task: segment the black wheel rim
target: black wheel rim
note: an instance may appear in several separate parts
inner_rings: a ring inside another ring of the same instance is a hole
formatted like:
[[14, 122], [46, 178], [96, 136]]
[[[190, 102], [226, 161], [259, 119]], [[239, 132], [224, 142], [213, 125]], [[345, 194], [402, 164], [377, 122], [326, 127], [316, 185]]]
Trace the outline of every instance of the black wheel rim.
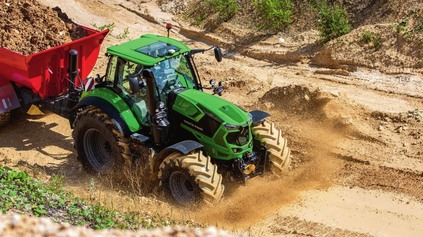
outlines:
[[83, 142], [84, 150], [88, 161], [91, 165], [93, 169], [100, 173], [109, 171], [113, 164], [113, 160], [111, 156], [112, 151], [110, 143], [105, 139], [103, 134], [98, 130], [94, 128], [90, 128], [92, 129], [88, 129], [84, 135]]
[[183, 172], [179, 171], [174, 171], [171, 175], [169, 181], [169, 187], [172, 195], [175, 199], [177, 203], [184, 205], [187, 205], [195, 202], [196, 200], [197, 194], [194, 187], [195, 185], [188, 175]]

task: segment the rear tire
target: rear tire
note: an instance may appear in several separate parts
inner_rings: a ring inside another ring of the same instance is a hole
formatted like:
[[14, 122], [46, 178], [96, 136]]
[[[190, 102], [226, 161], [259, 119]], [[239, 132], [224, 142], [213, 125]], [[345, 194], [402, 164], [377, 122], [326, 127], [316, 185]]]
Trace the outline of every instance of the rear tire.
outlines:
[[185, 206], [203, 202], [210, 204], [217, 204], [222, 198], [224, 190], [224, 186], [222, 183], [222, 176], [217, 173], [217, 166], [211, 163], [210, 157], [203, 155], [202, 151], [196, 151], [187, 155], [183, 155], [179, 153], [172, 153], [163, 161], [159, 168], [159, 172], [158, 177], [160, 181], [160, 185], [167, 196], [171, 197], [177, 204]]
[[252, 129], [253, 134], [255, 139], [259, 141], [262, 145], [266, 147], [269, 160], [270, 164], [270, 168], [273, 173], [278, 174], [288, 171], [289, 167], [291, 163], [290, 150], [287, 144], [287, 139], [282, 137], [282, 131], [276, 128], [273, 123], [264, 122], [264, 123], [254, 127]]
[[98, 108], [94, 107], [89, 107], [77, 114], [74, 124], [74, 129], [72, 133], [74, 141], [74, 146], [77, 152], [77, 158], [82, 164], [84, 169], [89, 173], [108, 174], [120, 167], [122, 167], [125, 161], [130, 162], [130, 153], [128, 141], [119, 131], [108, 116]]
[[9, 122], [11, 117], [11, 113], [9, 112], [3, 112], [5, 113], [1, 113], [0, 116], [0, 127], [5, 125]]

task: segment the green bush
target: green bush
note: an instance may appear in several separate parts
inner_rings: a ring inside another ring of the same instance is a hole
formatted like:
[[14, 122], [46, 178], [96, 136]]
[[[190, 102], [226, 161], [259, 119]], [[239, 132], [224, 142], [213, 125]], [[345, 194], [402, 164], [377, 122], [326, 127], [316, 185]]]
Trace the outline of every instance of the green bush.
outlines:
[[158, 215], [149, 217], [149, 220], [145, 220], [137, 213], [125, 213], [106, 208], [97, 204], [93, 204], [76, 197], [63, 189], [64, 180], [63, 176], [53, 175], [48, 186], [39, 181], [31, 178], [24, 172], [18, 172], [6, 167], [0, 167], [0, 214], [12, 212], [23, 213], [38, 216], [45, 216], [50, 217], [55, 221], [60, 223], [65, 222], [75, 225], [81, 225], [88, 226], [95, 229], [114, 228], [127, 229], [136, 229], [140, 227], [149, 228], [160, 227], [166, 225], [182, 224]]
[[371, 44], [373, 48], [378, 49], [382, 46], [381, 37], [373, 32], [369, 31], [366, 31], [362, 33], [362, 42], [364, 42], [366, 44]]
[[257, 8], [263, 21], [261, 22], [262, 27], [267, 29], [274, 30], [279, 30], [288, 27], [292, 22], [292, 14], [293, 14], [292, 10], [294, 5], [291, 0], [254, 0], [254, 4]]
[[218, 20], [223, 21], [227, 21], [233, 17], [236, 13], [238, 10], [238, 4], [233, 0], [208, 0], [208, 4], [212, 10], [218, 14]]
[[320, 34], [324, 42], [327, 42], [338, 37], [348, 33], [350, 31], [351, 27], [349, 23], [349, 17], [347, 12], [345, 8], [336, 4], [330, 5], [324, 0], [316, 0], [313, 5], [314, 9], [318, 12], [319, 16], [319, 28]]

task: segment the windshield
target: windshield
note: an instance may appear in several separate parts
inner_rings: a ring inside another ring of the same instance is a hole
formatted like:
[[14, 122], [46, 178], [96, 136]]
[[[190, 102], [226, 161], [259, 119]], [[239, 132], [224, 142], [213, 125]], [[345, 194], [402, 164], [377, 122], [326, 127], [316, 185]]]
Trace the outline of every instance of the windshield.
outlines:
[[195, 88], [195, 83], [190, 67], [186, 58], [184, 55], [179, 55], [179, 56], [162, 61], [150, 69], [153, 73], [156, 81], [157, 88], [161, 96], [166, 95], [172, 90], [178, 88], [182, 87], [189, 88]]

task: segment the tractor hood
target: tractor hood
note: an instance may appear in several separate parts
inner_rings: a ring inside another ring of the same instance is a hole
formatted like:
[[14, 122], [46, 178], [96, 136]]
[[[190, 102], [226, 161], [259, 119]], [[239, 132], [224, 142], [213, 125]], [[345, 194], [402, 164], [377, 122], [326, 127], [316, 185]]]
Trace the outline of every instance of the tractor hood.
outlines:
[[222, 123], [233, 125], [245, 125], [248, 121], [250, 117], [248, 113], [237, 106], [217, 96], [212, 95], [204, 92], [193, 89], [188, 89], [178, 94], [178, 95], [172, 108], [176, 111], [188, 117], [192, 120], [197, 122], [202, 119], [205, 115], [210, 116]]

